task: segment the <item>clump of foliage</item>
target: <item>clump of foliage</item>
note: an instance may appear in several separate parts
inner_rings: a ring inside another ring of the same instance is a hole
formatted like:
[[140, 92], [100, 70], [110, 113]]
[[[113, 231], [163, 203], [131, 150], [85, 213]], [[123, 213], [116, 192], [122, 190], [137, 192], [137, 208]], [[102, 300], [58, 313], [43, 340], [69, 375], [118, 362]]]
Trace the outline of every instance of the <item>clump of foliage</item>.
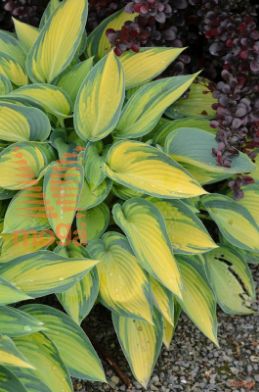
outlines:
[[[216, 128], [218, 145], [212, 152], [219, 165], [229, 166], [238, 149], [249, 154], [254, 159], [258, 148], [258, 89], [256, 81], [258, 76], [258, 30], [256, 30], [256, 16], [255, 7], [252, 0], [239, 1], [201, 0], [179, 0], [175, 1], [163, 0], [122, 0], [116, 1], [99, 0], [90, 2], [90, 8], [88, 26], [90, 32], [106, 17], [124, 7], [125, 11], [136, 16], [133, 19], [129, 17], [119, 29], [117, 25], [107, 30], [108, 38], [115, 48], [115, 52], [118, 56], [128, 50], [138, 51], [141, 46], [149, 46], [190, 47], [170, 66], [170, 74], [182, 74], [203, 68], [205, 76], [216, 83], [215, 96], [219, 102], [215, 105], [216, 111], [212, 126]], [[43, 11], [44, 3], [31, 0], [20, 2], [20, 0], [5, 0], [3, 6], [3, 17], [7, 24], [5, 28], [10, 28], [11, 24], [10, 17], [5, 18], [4, 12], [28, 23], [36, 24]], [[235, 196], [239, 198], [242, 194], [238, 179], [235, 185], [236, 191]], [[245, 178], [241, 183], [246, 183]]]
[[218, 147], [213, 152], [219, 165], [229, 166], [238, 149], [255, 156], [258, 146], [258, 132], [259, 115], [258, 96], [259, 92], [257, 80], [259, 72], [258, 66], [259, 62], [258, 52], [259, 38], [259, 32], [256, 26], [256, 15], [249, 1], [235, 1], [221, 2], [217, 0], [206, 1], [200, 0], [180, 0], [175, 2], [154, 0], [135, 0], [128, 3], [124, 10], [137, 13], [135, 20], [124, 24], [120, 30], [108, 30], [107, 34], [110, 40], [115, 47], [115, 52], [119, 55], [129, 49], [137, 51], [142, 46], [153, 46], [162, 45], [182, 47], [191, 46], [188, 55], [182, 54], [179, 59], [170, 70], [178, 74], [197, 67], [204, 67], [206, 75], [216, 82], [215, 96], [218, 100], [216, 107], [216, 117], [212, 124], [217, 130]]
[[[117, 58], [106, 35], [106, 29], [122, 26], [130, 15], [122, 10], [101, 23], [89, 36], [86, 44], [85, 28], [88, 10], [87, 0], [67, 0], [62, 2], [51, 1], [42, 18], [38, 29], [15, 20], [16, 36], [0, 31], [0, 207], [1, 231], [0, 282], [0, 389], [21, 392], [41, 391], [48, 392], [72, 391], [71, 377], [104, 382], [105, 377], [102, 365], [92, 345], [80, 325], [97, 301], [111, 311], [114, 327], [122, 349], [135, 377], [143, 386], [147, 385], [163, 344], [169, 346], [182, 309], [204, 334], [217, 345], [217, 329], [216, 306], [231, 314], [251, 314], [255, 292], [248, 262], [258, 262], [259, 246], [258, 182], [246, 187], [244, 198], [238, 202], [226, 195], [209, 193], [210, 185], [250, 171], [259, 182], [259, 168], [242, 151], [234, 157], [230, 168], [218, 166], [210, 152], [216, 147], [215, 130], [209, 125], [214, 112], [211, 106], [214, 100], [206, 82], [193, 74], [156, 79], [183, 51], [178, 48], [142, 48], [137, 54], [130, 50]], [[65, 311], [58, 310], [35, 299], [54, 293]], [[190, 88], [188, 99], [180, 98]]]

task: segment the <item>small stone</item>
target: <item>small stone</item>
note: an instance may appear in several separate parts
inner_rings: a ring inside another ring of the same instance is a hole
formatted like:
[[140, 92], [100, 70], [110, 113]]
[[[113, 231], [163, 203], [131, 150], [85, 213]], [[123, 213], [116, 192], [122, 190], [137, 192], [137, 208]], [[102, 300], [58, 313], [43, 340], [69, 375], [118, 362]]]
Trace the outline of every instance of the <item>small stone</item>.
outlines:
[[117, 385], [120, 381], [118, 377], [116, 376], [112, 376], [111, 378], [111, 382], [115, 385]]

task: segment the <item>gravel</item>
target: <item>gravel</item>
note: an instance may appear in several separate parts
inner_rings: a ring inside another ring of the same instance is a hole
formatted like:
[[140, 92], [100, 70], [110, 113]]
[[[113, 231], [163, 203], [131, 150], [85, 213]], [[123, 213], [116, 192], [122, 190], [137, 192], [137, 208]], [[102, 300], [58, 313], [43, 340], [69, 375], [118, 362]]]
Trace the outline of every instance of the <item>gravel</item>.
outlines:
[[[231, 317], [218, 311], [219, 327], [219, 337], [220, 349], [216, 348], [207, 338], [203, 336], [186, 316], [182, 315], [176, 331], [174, 339], [169, 350], [163, 349], [162, 353], [155, 369], [150, 383], [146, 391], [151, 392], [155, 391], [164, 392], [245, 392], [249, 391], [254, 392], [259, 391], [259, 315], [236, 317]], [[86, 325], [89, 330], [94, 332], [95, 339], [99, 344], [130, 378], [132, 385], [130, 389], [123, 385], [117, 375], [104, 362], [107, 378], [109, 384], [91, 383], [76, 380], [74, 384], [76, 392], [128, 391], [137, 392], [145, 391], [133, 378], [117, 342], [108, 313], [98, 305], [86, 321]], [[257, 269], [257, 281], [259, 281], [259, 269]]]

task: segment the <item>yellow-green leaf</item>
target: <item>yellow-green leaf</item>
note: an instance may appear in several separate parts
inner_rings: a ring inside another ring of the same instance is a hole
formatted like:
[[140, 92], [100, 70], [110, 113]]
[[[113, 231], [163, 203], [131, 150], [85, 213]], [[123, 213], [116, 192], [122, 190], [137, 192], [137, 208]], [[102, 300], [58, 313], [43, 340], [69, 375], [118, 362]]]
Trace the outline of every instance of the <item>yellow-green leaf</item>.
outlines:
[[61, 0], [50, 0], [41, 18], [39, 26], [40, 30], [45, 25], [49, 18], [55, 11], [57, 9], [61, 2]]
[[22, 229], [14, 233], [0, 234], [3, 240], [0, 259], [0, 263], [6, 263], [14, 259], [28, 254], [33, 253], [41, 249], [47, 249], [56, 239], [54, 234], [51, 230], [45, 231], [41, 231], [33, 230], [35, 231], [25, 230]]
[[119, 198], [123, 200], [127, 200], [133, 197], [142, 197], [143, 195], [143, 193], [121, 185], [114, 183], [112, 189], [113, 194]]
[[9, 282], [8, 282], [1, 277], [0, 278], [0, 305], [2, 305], [11, 304], [32, 298], [20, 290], [14, 285], [13, 285]]
[[0, 152], [0, 170], [1, 174], [0, 179], [0, 187], [11, 190], [18, 190], [28, 188], [39, 182], [43, 169], [55, 158], [54, 151], [50, 145], [45, 143], [29, 142], [21, 142], [19, 143], [14, 143]]
[[34, 376], [38, 377], [49, 388], [51, 392], [72, 392], [73, 390], [71, 381], [68, 372], [54, 343], [45, 335], [39, 332], [32, 335], [15, 338], [16, 347], [25, 355], [35, 368], [32, 372]]
[[51, 83], [71, 62], [80, 44], [86, 22], [88, 11], [88, 0], [66, 0], [60, 4], [54, 12], [48, 19], [41, 31], [27, 58], [27, 71], [31, 80], [35, 82], [47, 82]]
[[47, 216], [46, 216], [43, 198], [43, 192], [41, 183], [29, 188], [21, 191], [16, 194], [13, 198], [8, 206], [7, 210], [5, 214], [3, 234], [4, 233], [21, 232], [26, 233], [26, 231], [32, 232], [34, 230], [40, 231], [41, 230], [47, 229], [50, 227]]
[[0, 139], [7, 141], [13, 142], [28, 141], [43, 141], [47, 139], [50, 133], [51, 129], [51, 125], [49, 120], [45, 113], [38, 109], [34, 108], [23, 107], [23, 106], [6, 103], [0, 103]]
[[105, 306], [123, 316], [128, 316], [139, 319], [144, 319], [152, 324], [152, 317], [151, 308], [149, 303], [150, 295], [148, 281], [131, 250], [127, 240], [123, 235], [115, 232], [106, 232], [101, 240], [92, 241], [87, 248], [91, 256], [101, 261], [97, 268], [100, 284], [100, 297]]
[[54, 115], [58, 117], [64, 118], [68, 117], [71, 111], [72, 106], [69, 98], [65, 92], [58, 87], [53, 85], [47, 84], [41, 83], [43, 84], [31, 84], [12, 91], [9, 95], [4, 98], [13, 102], [17, 101], [25, 105], [34, 105], [38, 106], [47, 112]]
[[57, 83], [58, 86], [64, 90], [71, 99], [72, 102], [74, 103], [80, 87], [91, 69], [93, 65], [93, 58], [90, 58], [86, 60], [75, 65], [74, 65], [64, 73], [61, 76]]
[[174, 323], [173, 325], [166, 320], [168, 319], [163, 318], [163, 342], [167, 349], [169, 349], [172, 340], [181, 314], [181, 308], [179, 304], [175, 301], [174, 302]]
[[44, 177], [43, 190], [46, 214], [50, 224], [57, 237], [63, 242], [65, 242], [69, 234], [76, 210], [83, 184], [83, 170], [81, 165], [74, 161], [68, 159], [63, 161], [65, 163], [56, 162], [49, 167], [46, 172]]
[[18, 368], [14, 367], [16, 368], [12, 368], [12, 371], [14, 374], [20, 381], [24, 386], [26, 388], [26, 392], [52, 392], [46, 384], [42, 382], [42, 381], [35, 373], [35, 372], [30, 369]]
[[[184, 166], [187, 164], [186, 168], [189, 169], [190, 165], [194, 166], [194, 168], [191, 172], [195, 178], [195, 167], [205, 170], [207, 172], [218, 174], [219, 180], [233, 176], [233, 174], [242, 173], [246, 173], [254, 170], [255, 166], [246, 154], [241, 152], [232, 159], [231, 167], [227, 168], [226, 167], [217, 165], [216, 160], [212, 153], [212, 149], [217, 149], [218, 144], [215, 138], [215, 135], [209, 132], [204, 131], [204, 130], [191, 127], [183, 127], [170, 133], [167, 137], [165, 143], [165, 151], [174, 159]], [[189, 143], [185, 143], [187, 139]]]
[[201, 273], [195, 268], [190, 259], [178, 258], [183, 284], [183, 297], [179, 302], [182, 308], [201, 331], [213, 342], [218, 346], [217, 333], [216, 302], [213, 293]]
[[164, 317], [163, 322], [163, 343], [168, 350], [170, 347], [171, 342], [173, 338], [174, 330], [174, 326], [172, 326]]
[[0, 53], [0, 74], [1, 74], [7, 77], [11, 80], [11, 82], [17, 86], [22, 86], [27, 84], [28, 82], [28, 78], [22, 66], [18, 63], [10, 56], [1, 52]]
[[100, 238], [107, 228], [110, 220], [110, 211], [108, 207], [105, 203], [103, 203], [89, 210], [77, 212], [77, 229], [79, 237], [81, 243], [86, 244], [91, 240]]
[[67, 290], [61, 293], [57, 294], [58, 299], [67, 313], [68, 313], [72, 320], [74, 320], [79, 326], [86, 317], [90, 312], [94, 305], [96, 300], [99, 293], [99, 280], [97, 272], [94, 268], [78, 282]]
[[98, 26], [89, 36], [87, 42], [87, 52], [89, 57], [94, 56], [98, 58], [103, 57], [106, 53], [110, 51], [111, 47], [111, 44], [105, 32], [109, 29], [120, 30], [123, 26], [126, 21], [133, 21], [138, 14], [134, 13], [131, 14], [124, 11], [125, 10], [120, 10], [102, 21]]
[[64, 313], [51, 307], [43, 305], [32, 305], [23, 306], [23, 310], [27, 312], [32, 316], [43, 322], [46, 329], [45, 334], [54, 343], [58, 350], [61, 358], [65, 365], [68, 369], [71, 376], [88, 380], [105, 382], [106, 380], [102, 366], [100, 361], [90, 341], [81, 328]]
[[122, 349], [133, 373], [138, 382], [145, 388], [146, 388], [152, 373], [161, 349], [163, 334], [163, 327], [162, 320], [159, 314], [155, 312], [154, 315], [154, 325], [142, 320], [135, 320], [131, 318], [120, 316], [113, 312], [113, 324]]
[[91, 184], [90, 184], [85, 180], [83, 183], [82, 191], [80, 197], [80, 199], [78, 205], [78, 210], [88, 210], [93, 208], [97, 206], [103, 202], [106, 198], [110, 192], [112, 186], [112, 182], [108, 179], [106, 179], [97, 187], [96, 187]]
[[12, 85], [12, 84], [8, 77], [5, 76], [0, 74], [0, 95], [4, 96], [5, 95], [11, 92], [13, 88]]
[[181, 117], [188, 117], [203, 118], [214, 119], [216, 112], [213, 108], [213, 104], [215, 104], [219, 101], [213, 96], [213, 93], [209, 85], [211, 82], [207, 79], [203, 78], [199, 78], [195, 83], [193, 83], [187, 96], [180, 99], [176, 104], [171, 106], [167, 111], [167, 116], [174, 119]]
[[126, 89], [133, 88], [148, 82], [156, 77], [164, 71], [169, 65], [172, 62], [183, 52], [184, 48], [176, 48], [157, 47], [153, 48], [141, 48], [139, 52], [135, 53], [131, 51], [127, 51], [119, 58], [122, 64], [125, 73], [125, 77]]
[[[191, 117], [174, 120], [170, 120], [162, 117], [158, 124], [153, 130], [151, 134], [153, 143], [158, 145], [164, 146], [166, 138], [167, 138], [168, 134], [181, 128], [196, 128], [212, 133], [215, 137], [216, 130], [210, 126], [210, 121], [207, 119], [198, 119]], [[151, 135], [147, 135], [148, 137]]]
[[0, 306], [0, 334], [5, 335], [12, 337], [26, 335], [34, 333], [44, 329], [43, 323], [25, 312], [11, 307], [4, 306]]
[[236, 247], [253, 252], [259, 252], [259, 229], [253, 217], [245, 207], [228, 197], [220, 194], [215, 194], [211, 195], [206, 195], [202, 200], [203, 205], [209, 213], [214, 222], [216, 223], [221, 233], [226, 239], [227, 241]]
[[11, 371], [6, 368], [2, 366], [0, 366], [0, 392], [28, 392], [23, 385], [19, 380]]
[[174, 297], [171, 291], [170, 291], [164, 287], [157, 281], [154, 278], [150, 277], [150, 283], [155, 305], [160, 312], [167, 321], [168, 322], [173, 326], [174, 324]]
[[80, 138], [86, 141], [94, 141], [102, 139], [113, 131], [118, 123], [125, 94], [124, 81], [124, 75], [122, 66], [113, 52], [110, 52], [107, 56], [98, 62], [89, 73], [83, 83], [78, 93], [75, 105], [74, 116], [74, 123], [76, 131]]
[[258, 153], [255, 159], [255, 162], [256, 168], [254, 172], [252, 174], [253, 177], [258, 183], [259, 179], [259, 155]]
[[[98, 295], [99, 291], [99, 280], [96, 268], [93, 268], [91, 271], [69, 289], [58, 294], [57, 295], [58, 300], [66, 311], [75, 322], [80, 325], [80, 324], [85, 318], [91, 310], [94, 305]], [[66, 247], [59, 247], [55, 249], [55, 252], [65, 257], [70, 258], [76, 258], [83, 259], [89, 257], [88, 253], [85, 247], [79, 246], [72, 243]]]
[[117, 124], [115, 135], [120, 138], [137, 138], [150, 132], [157, 124], [166, 108], [180, 97], [189, 87], [197, 76], [197, 74], [192, 75], [178, 76], [177, 77], [165, 78], [148, 83], [138, 89], [130, 98], [124, 107], [118, 125]]
[[255, 291], [252, 276], [247, 264], [242, 258], [238, 252], [226, 246], [223, 246], [205, 255], [206, 265], [206, 271], [209, 281], [217, 299], [217, 301], [224, 312], [231, 314], [244, 314], [244, 315], [253, 313], [251, 306], [251, 302], [255, 301]]
[[104, 166], [104, 158], [102, 154], [104, 146], [102, 142], [97, 142], [95, 143], [91, 143], [87, 148], [83, 159], [85, 172], [85, 177], [87, 181], [93, 188], [97, 188], [105, 179], [106, 175], [103, 168]]
[[168, 235], [175, 252], [186, 254], [198, 254], [207, 252], [217, 247], [217, 246], [209, 234], [202, 222], [188, 206], [179, 200], [165, 201], [157, 199], [151, 199], [152, 203], [158, 208], [165, 221]]
[[21, 21], [15, 18], [12, 18], [14, 23], [15, 31], [19, 41], [24, 48], [26, 50], [32, 49], [31, 48], [35, 42], [39, 34], [39, 30], [35, 27]]
[[8, 32], [1, 30], [0, 31], [0, 52], [1, 52], [9, 56], [14, 59], [17, 63], [23, 66], [24, 65], [25, 57], [25, 53], [21, 47], [18, 40], [14, 37], [14, 35]]
[[157, 148], [153, 147], [141, 142], [133, 141], [121, 141], [114, 144], [110, 149], [107, 154], [105, 169], [107, 176], [117, 183], [141, 192], [154, 196], [162, 198], [185, 198], [198, 196], [206, 193], [206, 191], [177, 163]]
[[8, 263], [3, 264], [1, 268], [1, 277], [6, 280], [9, 281], [27, 294], [36, 297], [46, 295], [52, 293], [56, 293], [61, 292], [71, 287], [75, 282], [79, 280], [97, 264], [98, 260], [80, 259], [76, 258], [68, 259], [49, 251], [44, 250], [24, 256], [19, 257]]
[[2, 365], [14, 367], [18, 367], [32, 369], [34, 368], [27, 360], [22, 354], [16, 347], [12, 340], [9, 337], [0, 335], [0, 364]]
[[245, 207], [250, 213], [253, 217], [258, 227], [259, 227], [259, 181], [254, 184], [248, 185], [243, 188], [242, 190], [244, 194], [244, 195], [239, 201], [238, 199], [238, 204], [239, 204]]
[[145, 269], [156, 279], [160, 281], [167, 288], [181, 298], [181, 277], [173, 253], [172, 248], [166, 230], [165, 223], [158, 209], [152, 203], [142, 199], [134, 198], [125, 202], [123, 205], [117, 204], [113, 207], [113, 217], [118, 226], [124, 231], [135, 254], [139, 263]]

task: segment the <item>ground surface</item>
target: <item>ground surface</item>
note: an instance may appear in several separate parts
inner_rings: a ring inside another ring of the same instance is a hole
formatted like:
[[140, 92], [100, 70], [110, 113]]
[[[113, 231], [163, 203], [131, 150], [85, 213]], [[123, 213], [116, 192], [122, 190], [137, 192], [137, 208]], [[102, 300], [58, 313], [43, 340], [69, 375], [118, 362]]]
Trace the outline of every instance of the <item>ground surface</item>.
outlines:
[[[177, 392], [181, 391], [188, 392], [259, 392], [259, 316], [237, 317], [230, 317], [219, 311], [219, 337], [220, 349], [215, 348], [197, 329], [186, 317], [182, 316], [177, 328], [174, 340], [169, 351], [163, 350], [155, 370], [147, 392], [157, 391], [162, 392]], [[128, 375], [134, 384], [130, 390], [121, 383], [110, 367], [105, 365], [107, 378], [111, 385], [95, 383], [94, 384], [75, 381], [75, 392], [136, 391], [145, 391], [133, 379], [117, 343], [109, 317], [103, 317], [103, 311], [97, 307], [93, 314], [87, 321], [87, 328], [96, 333], [95, 337], [100, 345], [119, 365]], [[259, 272], [257, 268], [257, 281], [259, 281]]]

